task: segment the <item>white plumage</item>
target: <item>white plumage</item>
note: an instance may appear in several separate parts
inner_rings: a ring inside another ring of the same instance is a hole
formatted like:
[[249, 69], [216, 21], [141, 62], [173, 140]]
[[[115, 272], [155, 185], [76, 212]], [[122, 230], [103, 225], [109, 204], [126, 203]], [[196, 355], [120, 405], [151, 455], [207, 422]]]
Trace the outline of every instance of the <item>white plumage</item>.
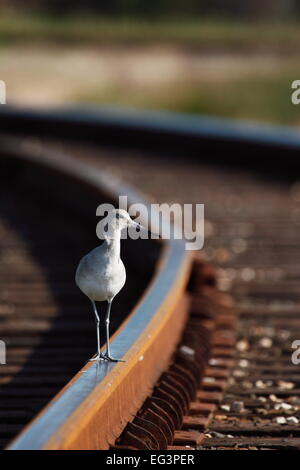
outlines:
[[[75, 277], [76, 283], [83, 293], [91, 300], [96, 319], [97, 329], [97, 355], [91, 360], [102, 360], [119, 361], [117, 359], [112, 358], [110, 353], [109, 334], [110, 311], [112, 300], [124, 286], [126, 279], [126, 271], [120, 256], [120, 249], [121, 233], [123, 229], [131, 226], [140, 227], [137, 223], [133, 221], [125, 210], [118, 209], [110, 212], [108, 218], [108, 230], [104, 238], [103, 244], [95, 248], [82, 258], [78, 266]], [[108, 305], [106, 315], [106, 351], [103, 355], [100, 350], [100, 320], [95, 302], [98, 301], [107, 301]]]
[[121, 242], [117, 240], [105, 240], [102, 245], [94, 249], [82, 258], [77, 269], [76, 276], [76, 282], [81, 291], [91, 299], [97, 301], [106, 301], [113, 298], [122, 288], [124, 286], [126, 279], [126, 273], [124, 265], [119, 255], [114, 253], [114, 244]]

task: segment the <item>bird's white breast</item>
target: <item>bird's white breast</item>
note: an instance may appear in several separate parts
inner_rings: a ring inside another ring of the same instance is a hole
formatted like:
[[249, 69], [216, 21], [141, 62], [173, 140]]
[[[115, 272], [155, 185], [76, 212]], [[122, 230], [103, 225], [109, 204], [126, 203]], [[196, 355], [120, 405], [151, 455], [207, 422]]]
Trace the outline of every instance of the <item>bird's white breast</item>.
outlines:
[[124, 265], [121, 259], [118, 257], [113, 256], [109, 248], [105, 243], [93, 250], [81, 259], [76, 272], [76, 283], [83, 293], [93, 300], [100, 301], [104, 301], [112, 298], [121, 290], [125, 283], [126, 279], [126, 273]]

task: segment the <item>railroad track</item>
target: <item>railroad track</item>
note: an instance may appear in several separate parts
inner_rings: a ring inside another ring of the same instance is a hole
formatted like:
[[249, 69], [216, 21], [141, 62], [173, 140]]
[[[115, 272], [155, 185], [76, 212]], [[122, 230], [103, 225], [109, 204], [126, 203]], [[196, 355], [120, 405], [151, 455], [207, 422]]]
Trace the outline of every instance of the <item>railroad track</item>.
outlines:
[[[180, 243], [163, 245], [153, 241], [152, 270], [141, 280], [144, 267], [132, 268], [133, 289], [128, 289], [120, 308], [123, 312], [115, 326], [114, 346], [127, 360], [126, 364], [109, 365], [105, 372], [93, 364], [86, 365], [9, 447], [13, 449], [28, 448], [58, 449], [100, 448], [175, 449], [181, 448], [216, 449], [298, 449], [300, 445], [298, 426], [300, 404], [299, 367], [291, 363], [292, 342], [298, 335], [300, 322], [297, 283], [299, 276], [297, 256], [299, 250], [298, 235], [297, 186], [285, 183], [269, 185], [243, 173], [217, 171], [212, 173], [202, 166], [197, 176], [200, 191], [191, 184], [192, 179], [182, 180], [182, 199], [188, 194], [189, 201], [207, 203], [208, 231], [205, 256], [219, 267], [217, 271], [197, 258], [192, 261]], [[208, 132], [207, 127], [191, 134], [184, 126], [163, 126], [150, 129], [143, 123], [126, 125], [123, 121], [95, 122], [89, 128], [89, 118], [79, 122], [78, 116], [73, 124], [82, 125], [86, 136], [97, 140], [104, 129], [110, 136], [118, 136], [124, 146], [133, 141], [132, 132], [140, 144], [151, 135], [170, 150], [174, 134], [182, 144], [189, 141], [188, 150], [191, 155], [200, 149], [216, 148], [216, 143], [239, 149], [243, 146], [259, 149], [261, 157], [285, 149], [287, 159], [296, 153], [299, 144], [295, 135], [277, 140], [268, 135], [266, 139], [231, 132]], [[116, 185], [107, 186], [97, 171], [97, 158], [93, 158], [93, 172], [86, 171], [81, 151], [71, 166], [67, 158], [55, 159], [46, 152], [45, 144], [6, 151], [6, 156], [22, 165], [29, 161], [49, 176], [49, 162], [56, 177], [61, 174], [75, 185], [81, 186], [90, 194], [100, 193], [108, 200], [114, 200]], [[23, 413], [8, 413], [13, 432], [17, 432], [56, 392], [92, 353], [93, 327], [87, 318], [85, 327], [91, 334], [77, 359], [67, 371], [62, 359], [62, 379], [25, 420]], [[67, 137], [72, 126], [72, 117], [60, 117], [62, 126], [55, 132], [55, 121], [52, 116], [17, 115], [15, 126], [24, 130], [46, 135], [46, 127], [54, 137], [57, 132]], [[178, 185], [170, 183], [166, 188], [159, 182], [147, 188], [147, 181], [155, 181], [147, 165], [147, 178], [140, 182], [132, 177], [132, 183], [159, 198], [178, 199]], [[81, 322], [84, 299], [74, 301], [73, 292], [69, 312], [77, 311]], [[124, 309], [128, 314], [136, 299], [136, 281], [142, 281], [140, 285], [140, 303], [124, 322]], [[71, 332], [68, 339], [68, 350], [71, 356], [77, 336]], [[77, 250], [87, 251], [78, 240], [73, 253], [75, 264], [79, 258]], [[133, 338], [128, 333], [136, 320], [140, 329]], [[195, 166], [186, 159], [184, 167], [190, 167], [190, 178], [195, 177]], [[120, 160], [108, 151], [108, 159], [112, 167]], [[127, 263], [132, 262], [132, 247], [127, 246]], [[126, 188], [131, 200], [136, 202], [140, 197]], [[132, 170], [137, 170], [139, 163], [126, 160]], [[67, 246], [73, 235], [65, 234], [64, 242]], [[65, 331], [71, 331], [71, 325], [63, 319]], [[78, 224], [76, 208], [71, 224]], [[81, 228], [89, 241], [91, 231]], [[23, 200], [14, 190], [10, 193], [15, 198]], [[62, 279], [72, 273], [62, 270]], [[45, 313], [51, 331], [53, 323]], [[45, 262], [42, 269], [52, 271]], [[36, 162], [44, 156], [44, 164]], [[100, 155], [101, 164], [107, 157]], [[9, 119], [5, 129], [10, 131]], [[38, 302], [37, 317], [41, 315]], [[149, 289], [142, 295], [147, 284]]]
[[[2, 141], [1, 170], [1, 338], [7, 344], [7, 364], [1, 367], [1, 444], [5, 445], [66, 384], [94, 353], [94, 324], [88, 312], [86, 303], [74, 285], [74, 270], [80, 256], [95, 245], [97, 239], [93, 235], [93, 213], [97, 203], [105, 201], [108, 196], [91, 185], [91, 179], [78, 176], [83, 167], [67, 172], [71, 162], [61, 159], [56, 165], [53, 158], [38, 156], [34, 160], [34, 153], [18, 149], [16, 143]], [[116, 330], [141, 296], [149, 282], [160, 249], [151, 241], [146, 259], [149, 270], [140, 265], [138, 261], [134, 263], [130, 243], [125, 244], [124, 253], [130, 274], [127, 293], [121, 295], [116, 305], [112, 331]]]
[[[2, 140], [3, 182], [8, 181], [3, 198], [3, 295], [7, 302], [3, 304], [2, 327], [3, 340], [8, 344], [7, 365], [2, 366], [3, 428], [3, 444], [21, 429], [27, 421], [53, 397], [75, 372], [80, 371], [73, 379], [15, 442], [11, 448], [106, 448], [113, 443], [117, 434], [147, 396], [151, 387], [167, 365], [177, 343], [186, 318], [187, 302], [184, 293], [191, 261], [181, 240], [164, 247], [162, 243], [150, 240], [145, 254], [145, 241], [125, 243], [124, 259], [129, 267], [129, 291], [120, 298], [119, 310], [114, 327], [116, 331], [112, 345], [115, 353], [126, 360], [126, 364], [88, 364], [79, 369], [93, 355], [91, 330], [94, 326], [89, 315], [83, 317], [84, 303], [74, 285], [74, 269], [80, 256], [92, 246], [91, 237], [87, 236], [92, 213], [100, 202], [113, 201], [120, 190], [135, 202], [141, 201], [132, 192], [111, 181], [107, 183], [104, 175], [62, 155], [47, 154], [9, 140]], [[95, 425], [104, 421], [104, 416], [109, 416], [109, 420], [97, 430]], [[144, 293], [134, 312], [129, 315], [130, 309]], [[86, 413], [90, 413], [90, 422], [82, 424]], [[61, 428], [69, 427], [62, 435]], [[11, 271], [6, 275], [7, 264]], [[81, 407], [83, 415], [77, 416]], [[128, 315], [124, 324], [125, 311]]]

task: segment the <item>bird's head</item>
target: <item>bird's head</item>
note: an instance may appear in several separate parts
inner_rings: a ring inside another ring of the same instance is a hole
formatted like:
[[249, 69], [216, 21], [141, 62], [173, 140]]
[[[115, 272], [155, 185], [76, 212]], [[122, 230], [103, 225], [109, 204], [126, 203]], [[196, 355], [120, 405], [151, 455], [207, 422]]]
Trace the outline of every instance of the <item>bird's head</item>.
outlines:
[[131, 227], [140, 228], [138, 229], [143, 229], [143, 227], [139, 224], [132, 220], [130, 216], [126, 210], [120, 209], [115, 209], [111, 211], [110, 211], [108, 215], [108, 222], [109, 228], [115, 231], [116, 230], [121, 231], [124, 229]]

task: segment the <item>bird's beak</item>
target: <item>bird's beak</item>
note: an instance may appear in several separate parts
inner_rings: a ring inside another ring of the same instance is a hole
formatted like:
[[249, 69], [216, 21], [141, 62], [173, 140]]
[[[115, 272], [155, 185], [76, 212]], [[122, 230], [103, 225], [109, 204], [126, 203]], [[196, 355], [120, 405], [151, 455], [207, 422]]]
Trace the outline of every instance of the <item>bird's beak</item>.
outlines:
[[153, 238], [161, 238], [160, 235], [154, 232], [140, 224], [133, 221], [132, 221], [130, 225], [132, 227], [138, 228], [139, 229], [141, 233], [147, 234], [150, 239], [152, 235], [156, 236]]
[[152, 233], [148, 230], [149, 229], [140, 224], [135, 222], [136, 221], [132, 221], [130, 226], [136, 228], [137, 230], [138, 228], [141, 233], [146, 234], [148, 235]]
[[140, 229], [140, 231], [144, 231], [146, 230], [147, 232], [147, 229], [143, 226], [141, 224], [134, 222], [136, 221], [131, 221], [131, 222], [130, 226], [133, 227]]

